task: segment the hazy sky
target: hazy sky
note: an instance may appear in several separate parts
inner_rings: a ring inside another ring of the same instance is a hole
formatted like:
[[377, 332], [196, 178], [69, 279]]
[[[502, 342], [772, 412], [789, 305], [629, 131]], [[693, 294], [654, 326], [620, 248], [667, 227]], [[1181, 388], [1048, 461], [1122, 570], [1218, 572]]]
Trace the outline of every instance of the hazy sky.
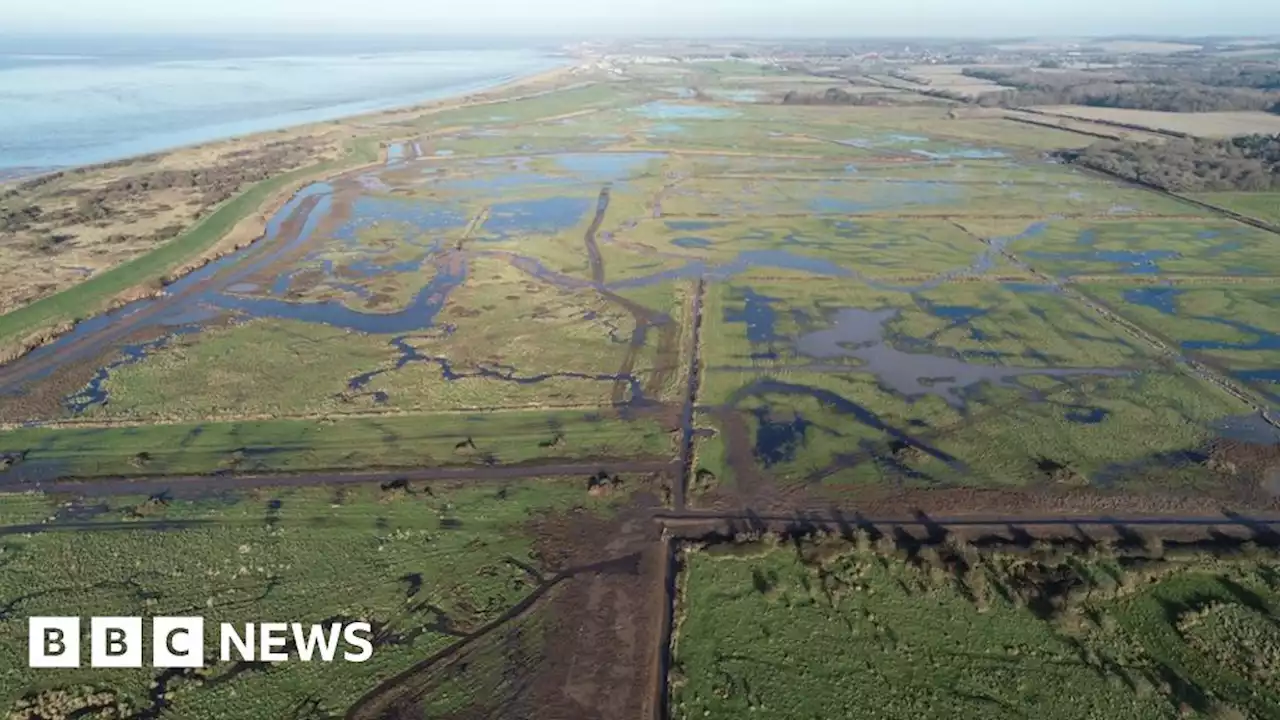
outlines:
[[839, 36], [902, 35], [988, 36], [1102, 34], [1249, 34], [1265, 29], [1280, 31], [1280, 3], [1262, 0], [538, 0], [125, 0], [0, 0], [0, 29], [19, 32], [72, 31], [198, 31], [255, 30], [266, 32], [342, 31], [495, 34], [647, 34]]

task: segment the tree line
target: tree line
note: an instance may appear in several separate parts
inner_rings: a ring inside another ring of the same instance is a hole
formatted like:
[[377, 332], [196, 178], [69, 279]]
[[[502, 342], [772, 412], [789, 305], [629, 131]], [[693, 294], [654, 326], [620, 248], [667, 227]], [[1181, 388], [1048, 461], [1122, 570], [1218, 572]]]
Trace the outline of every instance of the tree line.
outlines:
[[1058, 152], [1060, 159], [1176, 192], [1280, 190], [1280, 134], [1274, 135], [1249, 135], [1226, 139], [1176, 139], [1163, 142], [1107, 141], [1094, 144], [1082, 150]]
[[1238, 69], [1235, 73], [1215, 68], [1163, 68], [1127, 69], [1123, 74], [1106, 74], [1079, 72], [1044, 73], [1031, 69], [965, 68], [962, 72], [966, 76], [998, 83], [1011, 89], [997, 91], [980, 95], [976, 103], [985, 106], [1014, 107], [1040, 105], [1076, 105], [1175, 112], [1266, 111], [1280, 114], [1280, 70]]
[[867, 106], [888, 105], [893, 104], [885, 93], [858, 94], [849, 92], [840, 88], [833, 87], [821, 92], [803, 92], [792, 90], [785, 94], [782, 101], [783, 105], [832, 105]]

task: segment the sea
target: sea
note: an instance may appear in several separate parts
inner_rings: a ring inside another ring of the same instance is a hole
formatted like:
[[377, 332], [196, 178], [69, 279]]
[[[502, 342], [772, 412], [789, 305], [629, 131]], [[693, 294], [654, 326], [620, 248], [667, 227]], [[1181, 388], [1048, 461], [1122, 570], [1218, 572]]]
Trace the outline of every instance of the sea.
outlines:
[[495, 40], [398, 36], [13, 36], [0, 35], [0, 179], [35, 172], [104, 162], [203, 142], [397, 107], [480, 90], [568, 63], [553, 43], [505, 38]]

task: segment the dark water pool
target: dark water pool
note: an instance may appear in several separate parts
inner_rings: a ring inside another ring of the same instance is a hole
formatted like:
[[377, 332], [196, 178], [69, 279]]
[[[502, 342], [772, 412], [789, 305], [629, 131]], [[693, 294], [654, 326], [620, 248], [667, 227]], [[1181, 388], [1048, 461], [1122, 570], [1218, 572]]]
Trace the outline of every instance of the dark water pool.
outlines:
[[900, 314], [897, 308], [874, 310], [847, 308], [835, 312], [828, 328], [801, 335], [796, 341], [795, 349], [798, 354], [816, 359], [855, 358], [863, 362], [858, 371], [873, 373], [883, 386], [906, 397], [937, 396], [956, 406], [963, 405], [963, 390], [983, 382], [1012, 387], [1017, 377], [1032, 375], [1063, 377], [1078, 375], [1124, 375], [1130, 371], [1112, 368], [1045, 368], [974, 364], [959, 356], [902, 351], [885, 340], [886, 326]]
[[[743, 288], [734, 290], [733, 295], [739, 295], [743, 305], [741, 310], [727, 309], [723, 320], [728, 323], [744, 323], [747, 340], [753, 345], [766, 346], [778, 339], [776, 333], [777, 312], [774, 307], [777, 298], [760, 294], [749, 288]], [[752, 358], [764, 359], [776, 357], [776, 353], [771, 349], [753, 353]]]

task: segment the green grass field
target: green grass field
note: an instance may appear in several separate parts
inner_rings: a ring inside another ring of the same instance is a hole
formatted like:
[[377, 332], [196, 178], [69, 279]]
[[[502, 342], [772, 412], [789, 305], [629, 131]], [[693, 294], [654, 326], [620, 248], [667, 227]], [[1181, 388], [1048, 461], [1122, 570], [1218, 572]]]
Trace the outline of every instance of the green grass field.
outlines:
[[1011, 242], [1009, 248], [1040, 270], [1055, 276], [1128, 275], [1137, 277], [1155, 275], [1171, 277], [1224, 276], [1256, 277], [1280, 274], [1280, 254], [1271, 233], [1230, 221], [1207, 218], [1193, 221], [1152, 220], [1096, 220], [1073, 222], [1050, 221], [1043, 229], [1033, 228]]
[[426, 114], [416, 122], [425, 129], [452, 127], [467, 127], [535, 121], [583, 110], [608, 107], [625, 101], [625, 95], [620, 95], [616, 88], [603, 84], [591, 84], [556, 92]]
[[1225, 559], [1190, 552], [1164, 558], [1101, 551], [1069, 557], [1049, 550], [1023, 554], [978, 551], [965, 545], [926, 549], [909, 562], [905, 551], [864, 539], [855, 545], [832, 539], [786, 546], [766, 541], [755, 545], [717, 546], [685, 554], [671, 682], [673, 718], [809, 718], [1030, 717], [1061, 718], [1276, 717], [1280, 712], [1273, 659], [1280, 608], [1280, 565], [1273, 554]]
[[673, 440], [657, 422], [648, 419], [627, 421], [584, 411], [512, 412], [398, 415], [337, 418], [167, 424], [97, 428], [23, 428], [0, 433], [0, 453], [24, 454], [22, 461], [6, 472], [46, 478], [65, 477], [83, 478], [232, 472], [255, 473], [377, 469], [408, 469], [429, 466], [481, 466], [535, 461], [648, 458], [665, 459], [673, 455]]
[[802, 284], [791, 277], [759, 279], [753, 272], [708, 289], [706, 331], [709, 342], [705, 358], [709, 366], [794, 366], [822, 361], [858, 365], [856, 352], [840, 358], [834, 350], [818, 357], [801, 348], [803, 337], [830, 330], [843, 309], [863, 309], [880, 313], [879, 323], [869, 321], [861, 332], [865, 342], [884, 337], [907, 352], [964, 357], [967, 362], [986, 366], [1104, 368], [1142, 368], [1150, 366], [1150, 353], [1084, 307], [1044, 285], [974, 281], [949, 283], [910, 292], [918, 283], [889, 279], [878, 285], [840, 279], [806, 278]]
[[1191, 195], [1195, 199], [1222, 207], [1249, 217], [1272, 223], [1280, 223], [1280, 193], [1252, 192], [1221, 192], [1217, 193], [1203, 193]]
[[[374, 411], [429, 411], [516, 408], [589, 407], [608, 406], [635, 319], [593, 291], [562, 289], [524, 277], [504, 262], [475, 263], [467, 283], [454, 291], [436, 323], [453, 329], [446, 333], [437, 328], [407, 334], [402, 342], [423, 358], [396, 368], [403, 353], [391, 334], [367, 334], [293, 320], [257, 320], [179, 338], [141, 362], [117, 368], [104, 385], [110, 400], [83, 413], [86, 419], [145, 421], [289, 417]], [[386, 370], [358, 388], [349, 387], [349, 380], [378, 369]], [[641, 380], [654, 370], [652, 357], [631, 369]]]
[[[257, 490], [241, 496], [192, 501], [120, 497], [94, 506], [92, 521], [103, 528], [60, 529], [58, 518], [68, 511], [57, 499], [26, 495], [4, 496], [0, 514], [6, 524], [31, 522], [36, 511], [48, 519], [44, 532], [5, 536], [0, 588], [7, 612], [0, 620], [0, 649], [14, 657], [26, 656], [26, 616], [60, 614], [72, 607], [81, 615], [203, 615], [210, 649], [216, 647], [218, 622], [372, 622], [378, 639], [371, 660], [360, 664], [297, 661], [273, 667], [219, 661], [212, 656], [204, 669], [167, 678], [162, 700], [150, 697], [164, 671], [148, 667], [136, 670], [30, 670], [17, 663], [0, 675], [0, 704], [13, 716], [27, 717], [27, 708], [44, 707], [45, 717], [77, 717], [77, 707], [117, 708], [121, 717], [153, 708], [156, 715], [192, 718], [289, 718], [311, 703], [313, 716], [339, 716], [365, 691], [501, 614], [536, 589], [545, 568], [536, 549], [536, 520], [546, 514], [573, 510], [607, 517], [616, 501], [589, 496], [582, 478], [461, 486], [436, 485], [382, 490], [375, 487]], [[474, 706], [489, 700], [456, 687], [453, 703]], [[158, 532], [153, 525], [167, 520], [173, 527]]]
[[[785, 369], [710, 373], [702, 384], [709, 397], [722, 397], [745, 432], [737, 448], [752, 471], [770, 483], [788, 488], [813, 482], [836, 492], [860, 485], [928, 488], [942, 486], [1076, 489], [1088, 486], [1139, 493], [1184, 492], [1211, 494], [1223, 492], [1222, 479], [1182, 453], [1205, 446], [1216, 436], [1209, 428], [1215, 422], [1248, 412], [1246, 405], [1177, 374], [1153, 372], [1121, 377], [1050, 378], [1029, 376], [1007, 386], [979, 386], [966, 393], [961, 407], [932, 394], [909, 401], [883, 388], [870, 374], [796, 371]], [[724, 478], [723, 436], [699, 441], [708, 445], [707, 469]]]

